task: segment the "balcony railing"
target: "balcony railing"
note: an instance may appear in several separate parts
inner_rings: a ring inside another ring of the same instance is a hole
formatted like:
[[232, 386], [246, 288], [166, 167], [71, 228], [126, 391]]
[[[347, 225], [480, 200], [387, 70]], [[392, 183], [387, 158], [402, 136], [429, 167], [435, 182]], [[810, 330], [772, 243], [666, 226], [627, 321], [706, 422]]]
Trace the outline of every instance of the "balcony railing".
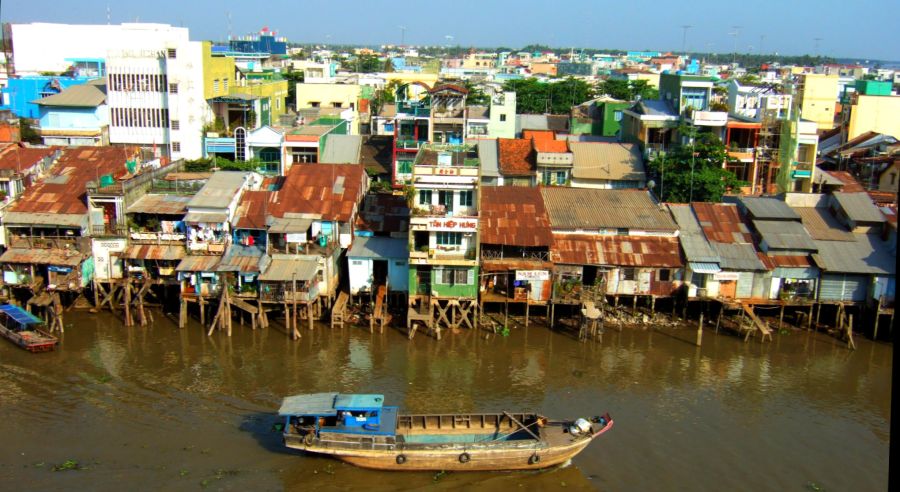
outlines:
[[127, 232], [126, 226], [123, 224], [103, 224], [101, 225], [93, 225], [91, 229], [92, 236], [99, 237], [124, 237]]
[[202, 254], [206, 253], [211, 254], [223, 254], [227, 246], [228, 241], [227, 237], [226, 239], [201, 241], [188, 241], [188, 248], [190, 253], [198, 253]]
[[649, 144], [645, 144], [644, 155], [645, 153], [645, 158], [650, 159], [657, 157], [663, 157], [666, 153], [666, 148], [665, 144], [647, 143]]
[[9, 248], [34, 249], [72, 249], [78, 251], [89, 251], [89, 238], [75, 237], [46, 237], [14, 236], [10, 238]]
[[186, 239], [186, 235], [182, 233], [144, 232], [131, 232], [129, 236], [133, 243], [140, 244], [155, 244], [176, 242], [181, 243]]

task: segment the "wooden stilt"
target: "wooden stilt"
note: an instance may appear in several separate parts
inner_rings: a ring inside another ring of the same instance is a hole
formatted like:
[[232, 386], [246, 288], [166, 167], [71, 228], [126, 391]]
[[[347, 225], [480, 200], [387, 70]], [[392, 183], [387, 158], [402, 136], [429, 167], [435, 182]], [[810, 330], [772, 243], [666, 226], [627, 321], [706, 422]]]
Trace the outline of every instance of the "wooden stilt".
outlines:
[[530, 306], [530, 304], [527, 299], [525, 304], [526, 308], [525, 323], [525, 328], [528, 328], [529, 324]]
[[703, 321], [704, 314], [701, 311], [698, 324], [697, 333], [696, 344], [699, 348], [702, 345]]
[[783, 324], [784, 310], [785, 307], [784, 304], [781, 304], [779, 318], [779, 330], [783, 328]]
[[718, 314], [715, 327], [715, 333], [718, 334], [718, 330], [720, 325], [720, 323], [724, 309], [724, 305], [720, 304], [720, 308]]
[[811, 327], [813, 318], [813, 311], [815, 304], [811, 304], [809, 310], [807, 323], [807, 327], [808, 331]]
[[125, 279], [123, 288], [124, 290], [124, 295], [125, 299], [124, 301], [125, 323], [126, 326], [133, 326], [133, 321], [131, 313], [131, 301], [132, 303], [131, 283]]

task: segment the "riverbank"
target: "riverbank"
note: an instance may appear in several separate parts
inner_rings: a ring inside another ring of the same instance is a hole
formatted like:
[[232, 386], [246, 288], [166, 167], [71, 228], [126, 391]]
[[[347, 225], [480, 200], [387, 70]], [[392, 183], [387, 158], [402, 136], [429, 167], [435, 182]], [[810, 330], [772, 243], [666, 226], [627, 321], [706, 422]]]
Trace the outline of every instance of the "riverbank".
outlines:
[[[233, 336], [207, 335], [195, 322], [184, 329], [161, 315], [148, 327], [125, 327], [113, 315], [68, 312], [66, 331], [57, 353], [32, 355], [7, 344], [0, 345], [0, 429], [9, 444], [0, 451], [0, 482], [16, 489], [89, 489], [186, 490], [291, 490], [313, 486], [320, 490], [399, 490], [421, 488], [495, 490], [499, 488], [633, 490], [809, 489], [810, 484], [829, 490], [885, 490], [887, 481], [892, 347], [857, 338], [857, 351], [820, 332], [790, 330], [765, 343], [706, 333], [701, 348], [690, 343], [696, 327], [607, 330], [599, 340], [582, 343], [569, 333], [552, 332], [543, 327], [512, 328], [508, 337], [464, 329], [437, 342], [428, 336], [407, 340], [399, 329], [372, 334], [358, 328], [304, 330], [302, 339], [294, 342], [277, 329], [255, 330], [235, 324]], [[609, 411], [617, 420], [614, 432], [579, 455], [569, 467], [541, 473], [399, 474], [364, 471], [328, 459], [308, 457], [283, 450], [271, 426], [280, 398], [287, 394], [330, 390], [385, 393], [387, 401], [414, 412], [535, 409], [551, 416], [568, 417]], [[74, 460], [82, 470], [52, 470]]]

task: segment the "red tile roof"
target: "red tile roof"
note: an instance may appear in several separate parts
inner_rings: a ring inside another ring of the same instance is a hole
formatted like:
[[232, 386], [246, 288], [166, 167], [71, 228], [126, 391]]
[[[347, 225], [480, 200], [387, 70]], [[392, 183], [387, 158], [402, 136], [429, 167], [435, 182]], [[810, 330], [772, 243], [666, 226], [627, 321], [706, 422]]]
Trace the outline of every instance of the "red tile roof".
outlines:
[[111, 174], [116, 180], [127, 174], [125, 161], [137, 156], [137, 149], [124, 147], [76, 147], [66, 149], [52, 168], [49, 176], [29, 190], [8, 210], [12, 212], [70, 214], [84, 214], [88, 212], [85, 198], [86, 184], [106, 174]]
[[526, 140], [532, 140], [536, 142], [541, 141], [551, 141], [555, 140], [555, 132], [551, 130], [541, 130], [527, 129], [522, 131], [522, 138]]
[[694, 202], [692, 206], [698, 221], [702, 228], [707, 240], [720, 243], [739, 243], [754, 244], [753, 236], [740, 214], [736, 205], [716, 203]]
[[506, 186], [502, 187], [482, 187], [480, 213], [481, 221], [481, 242], [487, 244], [496, 244], [526, 247], [551, 247], [553, 240], [549, 217], [545, 208], [540, 190], [536, 188]]
[[559, 264], [621, 266], [632, 267], [656, 267], [671, 268], [683, 266], [678, 238], [674, 237], [632, 236], [608, 236], [569, 234], [553, 234], [554, 243], [551, 253], [551, 259]]
[[498, 161], [500, 173], [505, 176], [516, 176], [533, 175], [535, 168], [535, 158], [533, 150], [532, 141], [523, 139], [512, 139], [498, 138]]

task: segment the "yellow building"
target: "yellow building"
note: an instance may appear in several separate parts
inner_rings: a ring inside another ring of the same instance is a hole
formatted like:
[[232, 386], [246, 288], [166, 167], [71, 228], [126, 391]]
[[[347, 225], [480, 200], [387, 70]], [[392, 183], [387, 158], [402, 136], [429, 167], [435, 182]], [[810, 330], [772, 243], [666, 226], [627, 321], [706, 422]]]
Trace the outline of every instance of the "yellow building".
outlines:
[[208, 100], [213, 98], [228, 95], [231, 87], [235, 87], [235, 63], [233, 58], [222, 56], [212, 56], [211, 49], [212, 43], [207, 41], [202, 43], [203, 63], [203, 70], [204, 98]]
[[254, 108], [258, 115], [257, 126], [268, 125], [276, 125], [280, 116], [286, 113], [287, 109], [288, 81], [273, 73], [261, 73], [247, 72], [236, 84], [231, 90], [229, 95], [243, 95], [258, 101]]
[[900, 96], [854, 95], [855, 102], [852, 102], [849, 111], [848, 134], [848, 140], [870, 131], [876, 132], [900, 138]]
[[326, 109], [333, 114], [339, 115], [344, 119], [350, 121], [349, 129], [351, 134], [355, 135], [359, 134], [359, 118], [358, 105], [363, 92], [362, 87], [358, 84], [330, 83], [297, 83], [296, 88], [296, 108], [298, 112], [303, 109], [314, 108]]
[[438, 80], [438, 73], [424, 73], [402, 72], [388, 72], [390, 73], [378, 74], [384, 77], [386, 86], [396, 80], [401, 85], [416, 82], [421, 82], [426, 84], [430, 87], [434, 87]]
[[835, 111], [839, 89], [837, 75], [811, 74], [800, 74], [800, 83], [797, 97], [800, 102], [801, 118], [815, 122], [820, 130], [832, 129], [834, 125]]

